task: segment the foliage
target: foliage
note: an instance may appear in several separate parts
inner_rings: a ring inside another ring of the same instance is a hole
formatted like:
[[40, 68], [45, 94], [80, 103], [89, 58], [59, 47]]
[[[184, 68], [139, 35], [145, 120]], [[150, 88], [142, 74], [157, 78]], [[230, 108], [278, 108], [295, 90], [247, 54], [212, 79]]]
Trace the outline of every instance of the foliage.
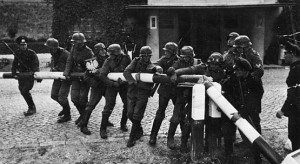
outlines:
[[145, 40], [147, 33], [146, 21], [142, 20], [143, 21], [138, 20], [134, 23], [133, 27], [127, 27], [125, 24], [125, 20], [132, 14], [126, 11], [125, 7], [130, 4], [136, 4], [145, 1], [137, 0], [45, 0], [49, 3], [53, 3], [53, 10], [54, 8], [52, 28], [53, 37], [57, 38], [61, 43], [65, 42], [69, 36], [74, 32], [74, 26], [81, 23], [82, 18], [88, 19], [92, 19], [95, 27], [91, 33], [85, 33], [84, 29], [80, 29], [86, 36], [88, 41], [93, 43], [98, 41], [104, 42], [107, 46], [108, 44], [117, 43], [122, 44], [128, 34], [137, 42], [141, 44], [145, 43]]

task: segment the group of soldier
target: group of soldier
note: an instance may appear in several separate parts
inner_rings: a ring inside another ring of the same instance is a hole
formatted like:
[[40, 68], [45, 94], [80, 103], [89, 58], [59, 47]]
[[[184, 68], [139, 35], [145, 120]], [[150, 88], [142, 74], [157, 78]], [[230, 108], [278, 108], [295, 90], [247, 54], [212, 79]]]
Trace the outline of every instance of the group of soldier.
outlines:
[[[150, 146], [156, 145], [158, 132], [165, 117], [165, 112], [170, 99], [174, 106], [173, 113], [170, 122], [167, 139], [167, 145], [171, 150], [176, 147], [174, 137], [178, 124], [182, 132], [180, 149], [184, 151], [188, 150], [187, 143], [191, 130], [191, 114], [192, 92], [191, 87], [177, 87], [177, 77], [181, 75], [192, 74], [205, 75], [208, 80], [220, 83], [222, 87], [222, 92], [227, 100], [237, 109], [240, 115], [244, 118], [261, 134], [261, 128], [260, 124], [261, 102], [264, 91], [261, 77], [264, 73], [262, 60], [257, 52], [252, 48], [252, 44], [248, 36], [232, 32], [227, 36], [227, 51], [222, 54], [216, 51], [210, 55], [206, 63], [194, 58], [194, 49], [190, 46], [183, 46], [179, 51], [177, 43], [171, 42], [166, 43], [163, 49], [164, 53], [161, 58], [154, 62], [150, 60], [152, 53], [151, 47], [147, 46], [141, 47], [139, 56], [132, 59], [123, 52], [120, 44], [112, 44], [107, 47], [102, 43], [95, 44], [93, 50], [87, 46], [85, 36], [81, 33], [74, 33], [71, 40], [73, 45], [70, 52], [60, 47], [57, 39], [49, 38], [45, 44], [49, 49], [52, 56], [51, 61], [51, 72], [63, 72], [66, 80], [54, 79], [50, 97], [62, 106], [57, 123], [63, 123], [71, 120], [70, 107], [68, 100], [68, 95], [71, 90], [71, 100], [80, 114], [75, 123], [86, 136], [91, 134], [88, 125], [91, 114], [103, 96], [105, 97], [105, 105], [102, 111], [102, 117], [100, 131], [101, 138], [107, 139], [107, 126], [115, 126], [108, 120], [116, 104], [116, 97], [119, 92], [123, 105], [123, 109], [119, 127], [124, 132], [128, 131], [127, 124], [128, 118], [132, 123], [132, 125], [127, 147], [132, 147], [143, 135], [143, 129], [141, 124], [146, 108], [149, 97], [153, 95], [158, 86], [159, 103], [153, 123], [149, 141]], [[16, 71], [33, 73], [39, 71], [39, 63], [38, 58], [34, 51], [27, 48], [27, 38], [22, 36], [15, 39], [20, 48], [15, 53], [12, 69], [12, 75], [19, 81], [19, 89], [28, 105], [28, 111], [24, 112], [25, 117], [36, 113], [36, 108], [30, 93], [34, 83], [33, 76], [20, 77]], [[229, 158], [233, 153], [233, 144], [235, 140], [236, 125], [223, 114], [220, 125], [220, 133], [224, 137], [225, 153]], [[172, 83], [153, 84], [140, 81], [140, 73], [168, 74]], [[289, 105], [292, 100], [287, 100], [283, 109], [277, 113], [278, 118], [284, 115], [295, 116]], [[126, 81], [119, 79], [115, 81], [110, 80], [107, 75], [112, 72], [122, 72]], [[295, 48], [296, 46], [288, 42], [291, 53], [299, 58], [300, 50]], [[289, 87], [298, 89], [299, 83], [293, 77], [287, 82]], [[255, 163], [261, 163], [261, 158], [258, 150], [252, 147]], [[83, 77], [70, 77], [73, 72], [85, 73]], [[300, 142], [292, 140], [293, 146], [297, 144], [297, 150]], [[300, 64], [295, 64], [294, 69], [300, 70]], [[293, 133], [292, 138], [299, 137], [299, 133]], [[247, 145], [245, 136], [241, 133], [243, 140]], [[292, 123], [294, 125], [293, 130], [300, 130]], [[288, 95], [288, 99], [296, 98]], [[131, 73], [137, 73], [134, 78]], [[289, 76], [296, 76], [296, 70], [294, 74]]]

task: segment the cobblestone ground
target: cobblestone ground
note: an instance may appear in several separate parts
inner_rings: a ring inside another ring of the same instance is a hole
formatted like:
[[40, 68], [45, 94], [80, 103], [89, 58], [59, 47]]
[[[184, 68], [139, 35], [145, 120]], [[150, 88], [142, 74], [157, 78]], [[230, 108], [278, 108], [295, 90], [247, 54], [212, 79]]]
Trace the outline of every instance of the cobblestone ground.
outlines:
[[[77, 144], [83, 141], [90, 142], [97, 142], [102, 140], [99, 135], [99, 131], [101, 118], [101, 114], [104, 104], [104, 97], [93, 112], [88, 126], [92, 132], [92, 136], [86, 136], [81, 133], [79, 129], [75, 126], [74, 121], [78, 116], [78, 112], [70, 101], [71, 107], [72, 121], [61, 124], [56, 123], [58, 118], [57, 115], [61, 108], [57, 103], [50, 98], [50, 91], [52, 83], [52, 80], [45, 80], [41, 83], [36, 83], [32, 92], [33, 97], [37, 108], [37, 112], [35, 115], [28, 117], [24, 117], [23, 112], [27, 110], [26, 104], [18, 90], [17, 80], [7, 79], [5, 80], [0, 80], [0, 150], [6, 150], [10, 148], [22, 147], [47, 146], [59, 145], [69, 143]], [[287, 119], [278, 119], [275, 117], [275, 113], [282, 105], [286, 96], [286, 89], [285, 80], [289, 70], [287, 69], [267, 69], [265, 73], [263, 80], [265, 91], [263, 98], [261, 120], [263, 130], [282, 129], [287, 129]], [[129, 132], [122, 133], [119, 129], [119, 124], [122, 108], [122, 104], [120, 98], [118, 97], [116, 106], [109, 120], [114, 123], [116, 126], [108, 128], [109, 134], [109, 140], [118, 139], [128, 137]], [[149, 136], [152, 124], [158, 105], [158, 96], [156, 93], [154, 97], [150, 98], [142, 124], [144, 128], [144, 135]], [[166, 114], [166, 118], [163, 123], [160, 131], [159, 136], [165, 137], [169, 123], [173, 106], [170, 101]], [[130, 120], [128, 124], [129, 128], [131, 125]], [[148, 142], [146, 139], [144, 142]]]

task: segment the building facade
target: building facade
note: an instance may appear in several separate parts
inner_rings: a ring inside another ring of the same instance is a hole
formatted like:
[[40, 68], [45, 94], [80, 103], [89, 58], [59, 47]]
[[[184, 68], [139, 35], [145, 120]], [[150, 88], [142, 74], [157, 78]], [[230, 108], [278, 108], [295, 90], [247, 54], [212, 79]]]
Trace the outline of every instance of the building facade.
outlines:
[[127, 11], [140, 10], [140, 12], [146, 12], [148, 21], [149, 34], [147, 38], [147, 45], [152, 47], [154, 54], [151, 60], [156, 60], [163, 54], [162, 49], [165, 43], [171, 41], [178, 43], [179, 47], [186, 45], [190, 45], [194, 48], [197, 59], [198, 57], [205, 61], [212, 52], [219, 52], [223, 53], [226, 48], [226, 36], [231, 32], [237, 32], [241, 34], [249, 36], [253, 44], [254, 49], [258, 51], [262, 58], [264, 58], [265, 51], [272, 39], [272, 30], [274, 22], [281, 12], [283, 7], [293, 5], [288, 3], [280, 3], [276, 0], [250, 0], [246, 1], [242, 0], [148, 0], [147, 4], [131, 5], [127, 6]]

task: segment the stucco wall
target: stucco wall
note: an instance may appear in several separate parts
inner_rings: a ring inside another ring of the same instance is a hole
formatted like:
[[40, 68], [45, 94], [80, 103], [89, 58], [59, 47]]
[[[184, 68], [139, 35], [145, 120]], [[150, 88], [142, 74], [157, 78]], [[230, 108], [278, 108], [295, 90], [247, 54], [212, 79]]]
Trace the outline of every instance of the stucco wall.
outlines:
[[52, 6], [46, 3], [40, 2], [36, 3], [36, 2], [22, 2], [18, 1], [14, 1], [8, 2], [0, 1], [0, 39], [6, 39], [10, 38], [8, 34], [8, 28], [14, 29], [15, 27], [17, 33], [16, 36], [24, 35], [34, 39], [47, 38], [51, 35], [52, 15]]

